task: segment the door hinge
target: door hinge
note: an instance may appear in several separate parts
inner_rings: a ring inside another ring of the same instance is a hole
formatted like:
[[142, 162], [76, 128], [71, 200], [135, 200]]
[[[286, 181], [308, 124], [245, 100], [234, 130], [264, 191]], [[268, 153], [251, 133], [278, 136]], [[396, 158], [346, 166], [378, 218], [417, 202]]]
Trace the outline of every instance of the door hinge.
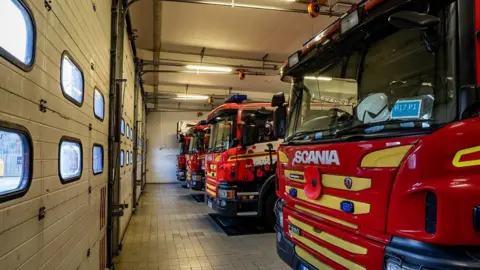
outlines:
[[46, 108], [47, 101], [43, 99], [40, 100], [39, 109], [40, 111], [45, 113], [47, 110], [47, 106]]
[[46, 208], [43, 206], [39, 208], [38, 219], [39, 221], [44, 219], [46, 215]]
[[44, 3], [44, 5], [47, 10], [47, 11], [51, 11], [52, 9], [51, 3], [52, 5], [52, 0], [45, 0]]

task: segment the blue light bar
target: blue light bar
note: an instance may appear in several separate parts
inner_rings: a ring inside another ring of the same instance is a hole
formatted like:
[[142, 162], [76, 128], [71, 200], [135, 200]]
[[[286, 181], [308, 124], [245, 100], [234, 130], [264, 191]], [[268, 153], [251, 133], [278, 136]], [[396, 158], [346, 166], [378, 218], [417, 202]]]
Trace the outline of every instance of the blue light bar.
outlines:
[[233, 95], [229, 97], [229, 98], [225, 100], [225, 103], [240, 103], [247, 100], [247, 95], [237, 94], [233, 94]]

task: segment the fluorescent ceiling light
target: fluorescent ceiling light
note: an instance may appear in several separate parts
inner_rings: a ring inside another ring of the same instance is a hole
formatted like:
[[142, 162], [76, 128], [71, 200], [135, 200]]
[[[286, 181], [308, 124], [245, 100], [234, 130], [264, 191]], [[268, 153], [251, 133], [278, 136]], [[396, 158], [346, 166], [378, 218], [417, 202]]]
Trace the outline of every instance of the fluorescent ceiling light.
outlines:
[[202, 71], [198, 70], [196, 71], [192, 70], [188, 70], [186, 71], [182, 71], [182, 73], [197, 74], [226, 74], [226, 72], [214, 71]]
[[305, 77], [304, 78], [304, 79], [311, 80], [326, 81], [332, 81], [332, 78], [328, 77], [315, 77], [307, 76]]
[[177, 95], [177, 97], [172, 99], [179, 100], [206, 100], [210, 97], [207, 96], [199, 95]]
[[228, 73], [233, 71], [233, 69], [228, 67], [212, 66], [194, 65], [187, 65], [186, 68], [191, 70], [202, 71], [220, 72], [224, 72]]

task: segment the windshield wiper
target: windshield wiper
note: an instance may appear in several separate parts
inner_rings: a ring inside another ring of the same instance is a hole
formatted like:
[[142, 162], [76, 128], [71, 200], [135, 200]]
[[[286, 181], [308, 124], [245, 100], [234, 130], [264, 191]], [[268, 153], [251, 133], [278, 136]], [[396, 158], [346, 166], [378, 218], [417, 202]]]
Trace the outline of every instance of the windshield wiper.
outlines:
[[[384, 126], [392, 124], [397, 124], [401, 126], [401, 128], [414, 128], [415, 124], [432, 122], [434, 120], [428, 119], [424, 119], [426, 120], [390, 120], [381, 122], [371, 123], [363, 123], [339, 130], [334, 134], [336, 139], [344, 135], [346, 135], [357, 129], [365, 129], [376, 127], [382, 127], [381, 129], [377, 130], [372, 130], [372, 132], [365, 132], [368, 133], [375, 133], [383, 130]], [[413, 124], [413, 126], [411, 125], [406, 125], [409, 124]], [[404, 126], [401, 125], [404, 124]]]
[[[292, 135], [291, 137], [287, 138], [287, 141], [289, 141], [301, 138], [302, 140], [306, 140], [305, 138], [309, 135], [328, 131], [331, 129], [316, 129], [318, 130], [304, 131], [298, 132]], [[310, 139], [315, 139], [315, 135], [313, 138], [307, 138]]]

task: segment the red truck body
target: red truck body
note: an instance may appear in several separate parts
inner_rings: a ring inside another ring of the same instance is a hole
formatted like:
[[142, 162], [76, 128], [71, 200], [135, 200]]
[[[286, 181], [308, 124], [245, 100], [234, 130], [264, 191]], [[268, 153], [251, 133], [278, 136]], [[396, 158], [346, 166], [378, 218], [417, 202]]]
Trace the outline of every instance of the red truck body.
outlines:
[[[186, 155], [186, 162], [187, 176], [186, 174], [187, 187], [194, 190], [203, 190], [205, 185], [205, 155], [207, 151], [208, 145], [208, 137], [207, 133], [208, 125], [203, 124], [199, 124], [191, 128], [188, 133], [191, 138], [189, 145], [190, 146]], [[195, 140], [195, 143], [192, 142]]]
[[[476, 269], [480, 267], [480, 142], [480, 112], [478, 87], [480, 80], [480, 41], [475, 35], [480, 29], [480, 0], [456, 1], [364, 1], [309, 42], [288, 61], [282, 69], [283, 79], [293, 81], [286, 141], [278, 148], [277, 179], [277, 194], [280, 199], [275, 208], [277, 219], [277, 254], [294, 269]], [[323, 116], [309, 119], [308, 112], [316, 111], [313, 102], [317, 83], [320, 95], [324, 95], [332, 88], [344, 90], [328, 92], [334, 99], [318, 98], [317, 107], [323, 102], [352, 106], [352, 111], [329, 109]], [[344, 87], [350, 82], [335, 78], [337, 63], [342, 67], [338, 73], [345, 80], [350, 73], [359, 85], [353, 99], [346, 100]], [[382, 84], [384, 79], [389, 85], [363, 95], [366, 87], [373, 90], [375, 83]], [[429, 64], [426, 59], [436, 62], [435, 77], [426, 71]], [[371, 110], [364, 110], [366, 100], [374, 96], [381, 99], [368, 105]], [[386, 96], [390, 102], [378, 110], [373, 109]], [[400, 27], [411, 21], [418, 23], [408, 31]], [[453, 75], [439, 80], [448, 69]], [[375, 70], [378, 77], [370, 77], [369, 70]], [[316, 74], [305, 71], [315, 65]], [[295, 96], [304, 101], [296, 107]], [[386, 110], [385, 119], [375, 121]], [[443, 55], [451, 57], [451, 62], [443, 59]], [[419, 27], [428, 21], [433, 25]], [[359, 56], [359, 63], [350, 64]], [[341, 81], [341, 86], [330, 84]], [[396, 36], [403, 38], [392, 42]], [[309, 83], [310, 78], [318, 82]]]
[[[221, 215], [228, 216], [263, 216], [264, 210], [274, 222], [273, 208], [276, 198], [274, 188], [274, 177], [276, 158], [276, 149], [279, 144], [279, 140], [268, 136], [268, 132], [263, 129], [268, 123], [268, 117], [264, 118], [260, 123], [262, 134], [258, 135], [262, 138], [249, 145], [244, 145], [242, 138], [242, 117], [249, 112], [265, 111], [263, 115], [272, 114], [272, 109], [269, 103], [227, 103], [220, 106], [210, 113], [208, 117], [211, 129], [209, 151], [206, 156], [205, 166], [206, 170], [206, 192], [208, 205]], [[219, 140], [219, 135], [228, 138]], [[265, 210], [270, 207], [270, 211]], [[227, 136], [221, 135], [227, 133]]]

